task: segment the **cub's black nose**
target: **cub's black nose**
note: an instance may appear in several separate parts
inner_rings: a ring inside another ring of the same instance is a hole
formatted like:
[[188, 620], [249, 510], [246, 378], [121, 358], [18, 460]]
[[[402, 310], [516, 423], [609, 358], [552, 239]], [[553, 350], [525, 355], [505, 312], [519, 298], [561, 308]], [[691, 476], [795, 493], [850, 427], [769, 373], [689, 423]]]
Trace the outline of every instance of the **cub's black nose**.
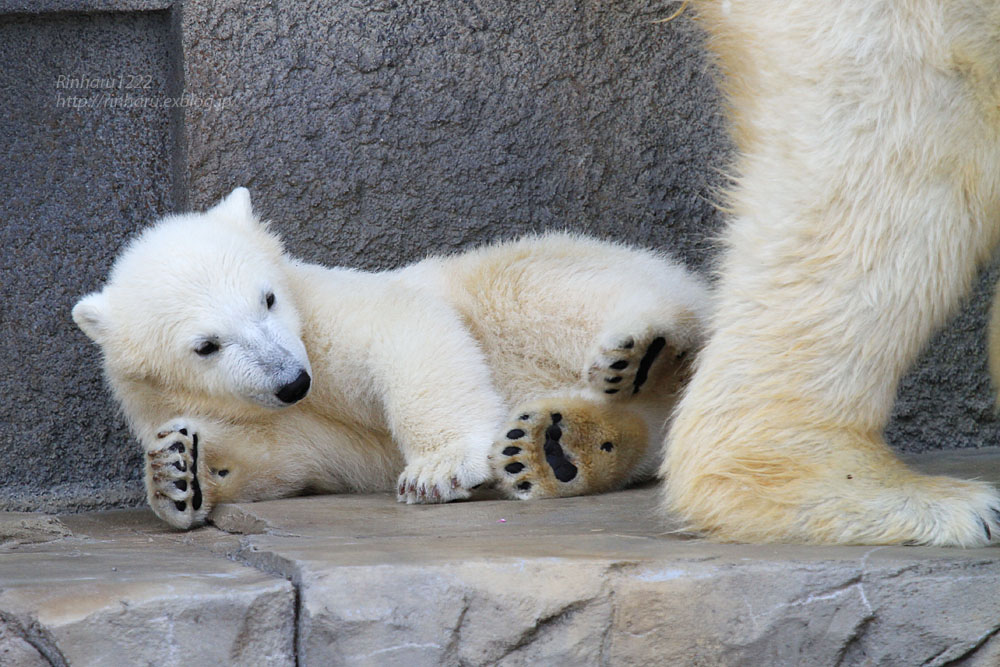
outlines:
[[275, 393], [276, 397], [284, 403], [289, 404], [295, 403], [305, 397], [309, 390], [311, 382], [311, 378], [307, 372], [302, 371], [295, 380], [283, 386]]

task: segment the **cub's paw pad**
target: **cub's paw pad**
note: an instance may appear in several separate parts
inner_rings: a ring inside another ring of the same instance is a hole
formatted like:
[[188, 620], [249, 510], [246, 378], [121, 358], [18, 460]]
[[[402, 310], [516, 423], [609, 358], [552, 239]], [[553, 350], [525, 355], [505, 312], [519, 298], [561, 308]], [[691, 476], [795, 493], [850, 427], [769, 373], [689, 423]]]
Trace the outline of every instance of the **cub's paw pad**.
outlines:
[[587, 383], [597, 392], [615, 398], [636, 395], [647, 381], [655, 363], [667, 346], [667, 339], [663, 335], [652, 333], [645, 336], [624, 335], [612, 337], [609, 343], [601, 346], [586, 372]]
[[495, 443], [489, 458], [498, 488], [507, 496], [521, 499], [580, 495], [609, 490], [621, 485], [645, 448], [644, 431], [632, 424], [623, 429], [604, 418], [598, 406], [581, 403], [561, 409], [553, 409], [551, 405], [523, 412], [506, 427]]
[[169, 424], [158, 431], [153, 442], [146, 448], [145, 459], [147, 497], [152, 508], [158, 516], [175, 527], [190, 528], [202, 522], [207, 513], [198, 476], [198, 434], [183, 424]]
[[424, 504], [443, 503], [470, 497], [472, 490], [486, 481], [488, 475], [470, 473], [464, 465], [456, 465], [450, 460], [443, 461], [429, 458], [415, 461], [407, 465], [397, 482], [397, 501], [409, 504]]

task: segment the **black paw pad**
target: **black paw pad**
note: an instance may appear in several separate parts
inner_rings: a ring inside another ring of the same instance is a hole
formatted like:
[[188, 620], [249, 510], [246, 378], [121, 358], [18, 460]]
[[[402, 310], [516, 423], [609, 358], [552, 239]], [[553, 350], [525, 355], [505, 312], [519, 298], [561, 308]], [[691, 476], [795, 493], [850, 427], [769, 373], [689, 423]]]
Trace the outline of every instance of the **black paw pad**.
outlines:
[[502, 454], [506, 456], [513, 456], [521, 452], [521, 448], [514, 446], [509, 446], [502, 450]]
[[183, 443], [179, 442], [175, 442], [169, 447], [169, 451], [180, 453], [185, 453], [186, 449]]
[[562, 416], [561, 413], [555, 412], [557, 413], [551, 413], [550, 417], [553, 424], [557, 424], [558, 423], [562, 420]]
[[613, 443], [609, 442], [604, 442], [600, 447], [600, 449], [606, 452], [610, 452], [612, 451], [614, 447]]
[[519, 416], [519, 420], [524, 421], [529, 419], [530, 418], [530, 414], [523, 414]]
[[546, 429], [546, 441], [544, 445], [544, 449], [546, 461], [553, 471], [554, 476], [561, 482], [566, 483], [575, 478], [578, 472], [578, 468], [569, 461], [558, 441], [561, 437], [563, 431], [555, 424], [553, 424]]
[[186, 464], [182, 461], [176, 461], [172, 464], [179, 472], [186, 472], [187, 468]]
[[604, 393], [609, 394], [615, 394], [619, 392], [619, 389], [608, 389], [604, 391]]
[[530, 490], [532, 486], [531, 482], [526, 481], [518, 484], [517, 487], [519, 490], [526, 491]]
[[218, 476], [220, 477], [224, 477], [228, 475], [230, 470], [226, 469], [222, 469], [218, 471]]
[[183, 428], [178, 431], [181, 435], [187, 436], [188, 434], [188, 432], [186, 428]]
[[525, 435], [525, 431], [521, 429], [513, 429], [508, 431], [506, 435], [507, 438], [513, 440], [519, 439]]
[[620, 360], [609, 365], [610, 368], [616, 370], [621, 370], [626, 368], [630, 363], [626, 360]]
[[192, 460], [192, 506], [195, 511], [199, 510], [202, 504], [202, 493], [197, 476], [198, 446], [198, 438], [197, 434], [193, 434], [192, 439], [192, 450], [191, 454]]
[[174, 482], [174, 486], [181, 491], [186, 491], [188, 487], [186, 480], [178, 480]]
[[992, 539], [991, 531], [989, 525], [986, 520], [980, 517], [980, 520], [985, 532], [987, 541]]
[[633, 394], [638, 392], [641, 386], [646, 382], [650, 370], [653, 364], [666, 345], [666, 341], [664, 337], [656, 337], [650, 344], [640, 362], [636, 374], [633, 385]]
[[504, 467], [505, 471], [511, 474], [515, 474], [519, 472], [525, 468], [524, 464], [519, 462], [515, 462], [509, 464]]
[[605, 382], [607, 382], [611, 384], [616, 384], [622, 381], [622, 376], [616, 376], [608, 378], [604, 378]]
[[175, 506], [178, 511], [183, 512], [185, 511], [187, 506], [185, 501], [175, 501]]

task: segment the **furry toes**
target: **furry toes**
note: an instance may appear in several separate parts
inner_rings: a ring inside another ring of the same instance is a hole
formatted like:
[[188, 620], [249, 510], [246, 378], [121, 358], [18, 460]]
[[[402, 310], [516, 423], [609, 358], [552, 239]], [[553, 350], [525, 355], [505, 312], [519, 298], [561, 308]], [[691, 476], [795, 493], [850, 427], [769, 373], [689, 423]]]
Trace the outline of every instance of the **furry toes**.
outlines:
[[901, 488], [874, 491], [849, 507], [834, 507], [835, 515], [821, 506], [819, 514], [823, 521], [805, 523], [812, 529], [811, 541], [883, 544], [977, 547], [985, 546], [1000, 538], [1000, 496], [992, 486], [985, 483], [938, 477], [916, 475]]
[[409, 504], [423, 504], [442, 503], [467, 498], [471, 495], [471, 490], [488, 479], [488, 474], [471, 472], [466, 464], [456, 466], [453, 461], [445, 457], [419, 459], [407, 465], [397, 482], [397, 501]]
[[895, 544], [941, 546], [980, 547], [1000, 539], [1000, 493], [988, 483], [919, 474], [898, 461], [879, 441], [849, 442], [840, 441], [836, 458], [796, 460], [772, 451], [765, 456], [730, 458], [716, 451], [710, 460], [697, 461], [686, 451], [683, 464], [667, 470], [666, 508], [684, 517], [691, 527], [726, 541], [890, 545]]
[[[908, 493], [907, 502], [898, 509], [898, 516], [877, 517], [879, 521], [885, 521], [899, 532], [893, 537], [907, 545], [922, 545], [976, 547], [985, 546], [1000, 539], [1000, 493], [992, 486], [983, 482], [961, 480], [944, 477], [927, 477], [921, 476], [916, 478], [915, 491]], [[876, 520], [876, 515], [872, 512], [871, 518]]]
[[521, 406], [495, 443], [490, 458], [498, 488], [507, 496], [521, 499], [580, 495], [608, 491], [625, 486], [647, 447], [647, 435], [644, 423], [636, 416], [620, 411], [613, 412], [605, 407], [583, 399], [548, 399]]
[[210, 509], [203, 496], [201, 484], [198, 477], [198, 434], [184, 422], [171, 422], [158, 430], [153, 441], [146, 448], [145, 465], [146, 471], [145, 478], [148, 501], [155, 514], [171, 525], [178, 528], [187, 529], [204, 523]]
[[585, 376], [588, 384], [593, 390], [610, 398], [620, 398], [633, 396], [639, 392], [647, 382], [656, 362], [666, 356], [679, 356], [667, 343], [667, 339], [664, 335], [653, 332], [649, 332], [642, 336], [626, 335], [612, 336], [607, 344], [600, 346], [591, 364], [586, 370]]

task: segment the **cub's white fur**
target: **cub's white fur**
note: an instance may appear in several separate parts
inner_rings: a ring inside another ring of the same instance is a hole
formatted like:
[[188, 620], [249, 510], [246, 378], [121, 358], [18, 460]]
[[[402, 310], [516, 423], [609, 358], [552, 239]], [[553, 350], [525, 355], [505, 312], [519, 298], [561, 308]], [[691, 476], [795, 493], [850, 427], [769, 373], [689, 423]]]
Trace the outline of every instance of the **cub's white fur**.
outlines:
[[[339, 492], [396, 489], [402, 502], [439, 502], [468, 496], [472, 487], [501, 475], [511, 496], [566, 495], [610, 488], [656, 471], [656, 447], [645, 448], [648, 437], [659, 438], [685, 365], [674, 357], [700, 344], [708, 299], [702, 282], [656, 254], [560, 233], [488, 247], [452, 257], [431, 258], [400, 270], [372, 273], [311, 265], [287, 257], [278, 239], [254, 216], [247, 191], [239, 188], [209, 212], [168, 217], [134, 240], [116, 261], [105, 289], [82, 298], [72, 311], [76, 323], [103, 349], [106, 378], [146, 452], [146, 482], [151, 507], [166, 521], [183, 528], [201, 523], [216, 503], [280, 497], [308, 490]], [[639, 366], [638, 353], [658, 338], [668, 349], [649, 370], [649, 386], [625, 399], [616, 395], [623, 381], [611, 364]], [[558, 420], [563, 457], [580, 471], [572, 481], [557, 480], [545, 466], [546, 436]], [[614, 400], [622, 404], [622, 413], [606, 409]]]
[[896, 458], [881, 439], [900, 377], [937, 327], [946, 321], [998, 239], [1000, 211], [1000, 4], [992, 0], [844, 0], [836, 3], [807, 0], [705, 0], [695, 3], [723, 73], [739, 155], [728, 203], [733, 218], [726, 236], [714, 329], [672, 427], [663, 474], [668, 478], [666, 507], [685, 516], [693, 526], [723, 539], [882, 544], [983, 545], [1000, 535], [1000, 495], [988, 484], [915, 474]]

